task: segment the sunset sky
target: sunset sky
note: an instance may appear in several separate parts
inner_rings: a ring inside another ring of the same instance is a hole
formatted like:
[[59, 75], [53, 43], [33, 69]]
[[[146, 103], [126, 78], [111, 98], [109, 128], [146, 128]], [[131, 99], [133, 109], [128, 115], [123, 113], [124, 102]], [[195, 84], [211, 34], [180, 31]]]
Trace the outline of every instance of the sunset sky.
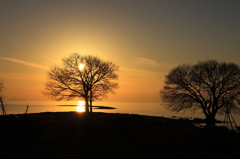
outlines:
[[37, 0], [0, 0], [0, 80], [3, 79], [7, 88], [5, 94], [8, 100], [17, 100], [21, 99], [28, 100], [51, 100], [43, 95], [42, 93], [46, 79], [46, 74], [50, 66], [60, 63], [61, 58], [68, 56], [70, 53], [77, 52], [84, 55], [96, 55], [103, 60], [112, 61], [120, 67], [118, 82], [120, 86], [115, 95], [111, 95], [104, 101], [129, 102], [160, 102], [159, 95], [159, 91], [162, 87], [165, 75], [174, 67], [183, 63], [195, 63], [200, 60], [215, 59], [219, 61], [234, 62], [240, 65], [240, 0]]

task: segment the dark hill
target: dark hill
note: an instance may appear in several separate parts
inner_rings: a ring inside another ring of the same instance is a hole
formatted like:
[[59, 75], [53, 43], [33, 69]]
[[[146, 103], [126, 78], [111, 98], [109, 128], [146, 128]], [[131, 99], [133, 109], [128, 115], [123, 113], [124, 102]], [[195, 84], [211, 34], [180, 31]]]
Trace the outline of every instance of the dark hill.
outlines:
[[64, 158], [68, 159], [71, 158], [87, 159], [98, 158], [108, 159], [149, 158], [173, 159], [182, 158], [186, 159], [189, 158], [193, 159], [212, 158], [220, 159], [221, 158], [240, 158], [238, 150], [240, 146], [240, 138], [238, 134], [232, 133], [224, 133], [220, 130], [207, 130], [195, 127], [190, 121], [184, 120], [177, 120], [157, 117], [123, 114], [118, 114], [98, 113], [88, 114], [72, 112], [65, 112], [63, 113], [46, 113], [15, 115], [0, 116], [0, 159], [11, 158], [29, 158], [33, 159], [40, 158], [55, 158], [59, 159]]

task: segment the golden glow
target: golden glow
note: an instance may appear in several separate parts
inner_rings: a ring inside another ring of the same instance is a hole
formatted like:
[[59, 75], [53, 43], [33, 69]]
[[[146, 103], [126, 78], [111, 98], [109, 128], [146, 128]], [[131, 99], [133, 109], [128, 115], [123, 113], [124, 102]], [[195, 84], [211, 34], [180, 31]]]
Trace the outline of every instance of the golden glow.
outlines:
[[85, 112], [85, 107], [83, 106], [77, 106], [76, 109], [77, 112]]
[[77, 101], [78, 105], [77, 103], [78, 107], [77, 105], [76, 110], [78, 112], [85, 112], [85, 102], [83, 101]]
[[84, 64], [80, 64], [79, 66], [79, 70], [83, 70], [84, 68]]
[[80, 106], [84, 106], [85, 104], [85, 102], [83, 101], [77, 101], [78, 104], [76, 105]]

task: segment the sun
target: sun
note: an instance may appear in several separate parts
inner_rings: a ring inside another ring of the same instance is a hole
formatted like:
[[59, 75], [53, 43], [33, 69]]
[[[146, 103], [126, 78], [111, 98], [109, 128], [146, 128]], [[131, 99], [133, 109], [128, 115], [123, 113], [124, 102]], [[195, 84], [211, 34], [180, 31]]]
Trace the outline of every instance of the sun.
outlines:
[[84, 64], [79, 64], [79, 70], [83, 70], [84, 68]]

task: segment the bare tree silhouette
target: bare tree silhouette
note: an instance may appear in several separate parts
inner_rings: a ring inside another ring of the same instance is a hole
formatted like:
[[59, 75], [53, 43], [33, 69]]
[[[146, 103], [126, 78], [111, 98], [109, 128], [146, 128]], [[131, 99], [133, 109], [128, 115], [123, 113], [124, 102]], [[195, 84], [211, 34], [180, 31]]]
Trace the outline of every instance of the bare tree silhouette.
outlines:
[[226, 108], [230, 108], [233, 113], [240, 113], [240, 71], [239, 66], [233, 63], [226, 63], [224, 62], [220, 63], [214, 60], [208, 60], [202, 63], [201, 61], [194, 65], [188, 64], [183, 64], [173, 68], [166, 76], [164, 88], [160, 91], [160, 95], [166, 104], [168, 109], [179, 112], [180, 111], [191, 110], [194, 111], [201, 108], [206, 117], [206, 125], [210, 127], [215, 126], [215, 117], [217, 113], [221, 114], [225, 112]]
[[85, 112], [92, 112], [92, 102], [95, 100], [101, 100], [106, 97], [109, 92], [114, 93], [114, 89], [118, 88], [118, 84], [116, 81], [118, 78], [117, 70], [118, 72], [119, 67], [112, 62], [107, 61], [107, 62], [101, 60], [100, 58], [88, 55], [89, 56], [84, 56], [77, 53], [73, 53], [68, 57], [62, 58], [62, 67], [56, 65], [51, 67], [47, 75], [47, 81], [45, 84], [45, 89], [43, 92], [45, 95], [57, 100], [69, 100], [75, 98], [81, 98], [85, 100]]
[[5, 85], [3, 79], [0, 83], [0, 99], [1, 109], [2, 115], [6, 115], [6, 112], [4, 104], [3, 99], [4, 98], [3, 93], [5, 89]]

